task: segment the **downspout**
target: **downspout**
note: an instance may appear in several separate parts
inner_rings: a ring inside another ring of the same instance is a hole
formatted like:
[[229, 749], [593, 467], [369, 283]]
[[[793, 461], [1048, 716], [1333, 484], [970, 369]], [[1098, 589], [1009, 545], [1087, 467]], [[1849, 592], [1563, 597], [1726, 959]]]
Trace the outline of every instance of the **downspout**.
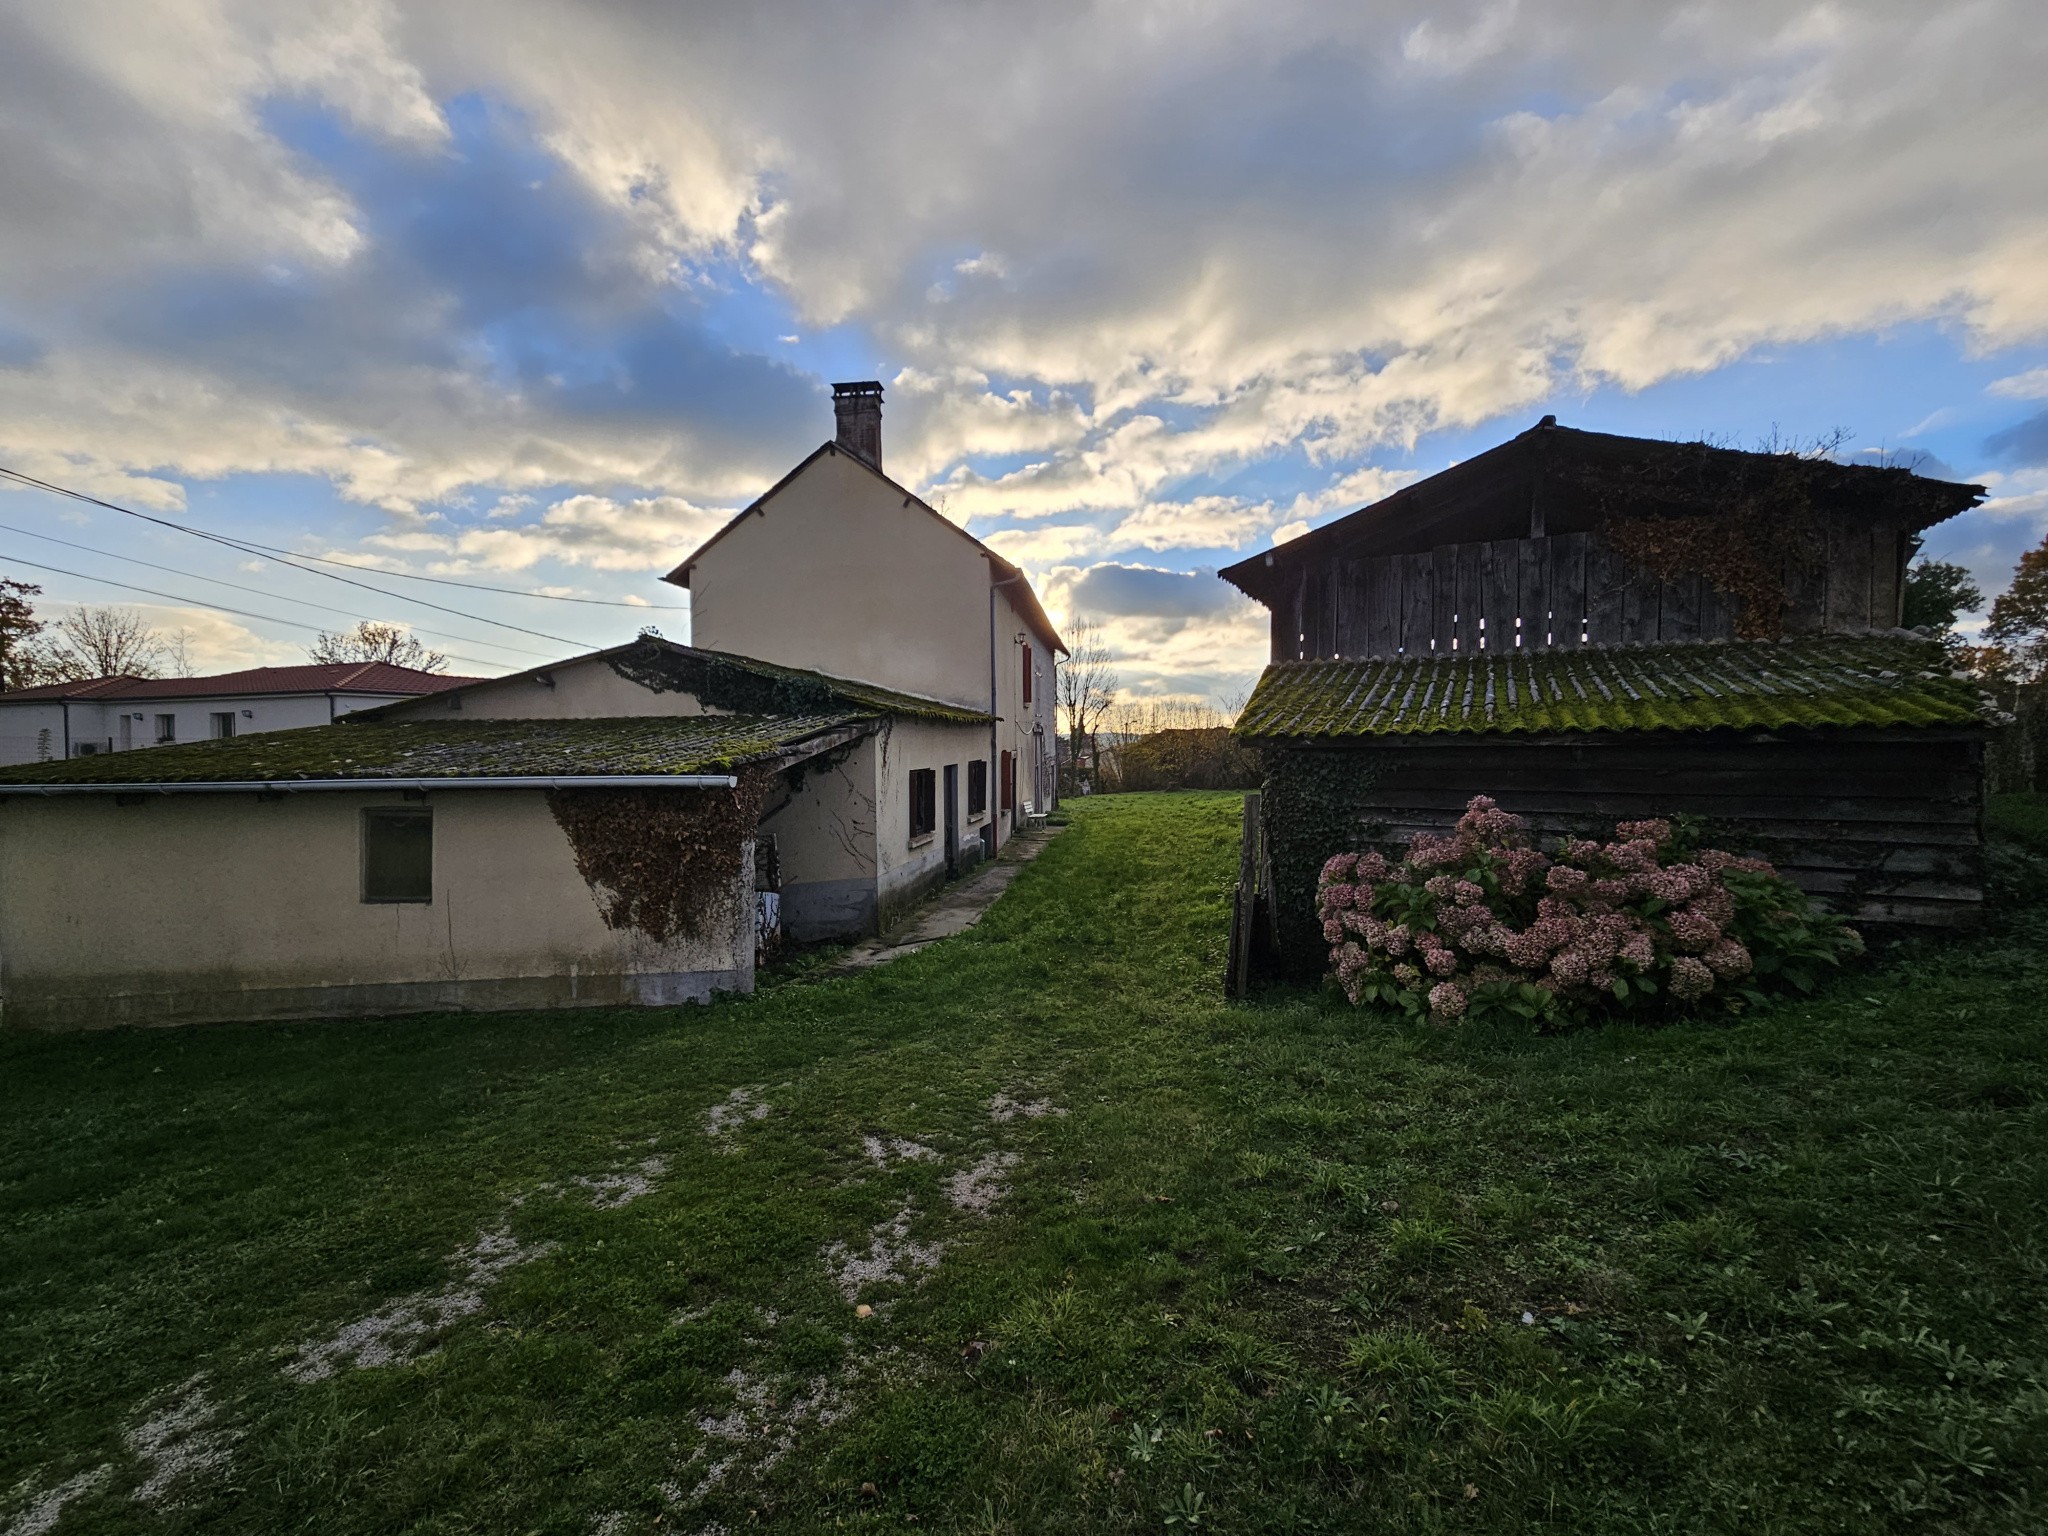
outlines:
[[69, 721], [69, 699], [61, 700], [63, 732], [64, 742], [63, 756], [65, 760], [70, 760], [72, 741]]
[[[1000, 770], [996, 604], [996, 588], [1014, 584], [1024, 579], [1021, 569], [1015, 576], [1001, 580], [991, 579], [989, 595], [990, 731], [991, 756], [989, 762], [988, 810], [990, 827], [999, 831], [1001, 815], [1001, 785]], [[1001, 839], [999, 834], [991, 840], [999, 846]], [[992, 857], [997, 848], [993, 846], [990, 851]]]

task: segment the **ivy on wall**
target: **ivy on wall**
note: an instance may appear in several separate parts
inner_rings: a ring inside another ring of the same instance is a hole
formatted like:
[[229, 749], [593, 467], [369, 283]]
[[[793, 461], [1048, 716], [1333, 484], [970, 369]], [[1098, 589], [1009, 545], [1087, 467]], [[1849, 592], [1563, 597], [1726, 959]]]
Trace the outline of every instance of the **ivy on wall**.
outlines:
[[578, 871], [589, 887], [607, 928], [637, 930], [659, 943], [705, 935], [728, 916], [733, 880], [742, 872], [745, 843], [754, 833], [763, 803], [774, 778], [774, 769], [759, 766], [741, 770], [735, 789], [580, 789], [548, 791], [549, 808], [569, 840]]
[[1386, 829], [1365, 815], [1364, 805], [1379, 780], [1379, 752], [1354, 749], [1330, 751], [1264, 749], [1262, 807], [1274, 882], [1274, 898], [1281, 969], [1290, 979], [1311, 980], [1322, 971], [1327, 955], [1315, 909], [1318, 878], [1324, 861], [1338, 852], [1355, 851], [1384, 838]]

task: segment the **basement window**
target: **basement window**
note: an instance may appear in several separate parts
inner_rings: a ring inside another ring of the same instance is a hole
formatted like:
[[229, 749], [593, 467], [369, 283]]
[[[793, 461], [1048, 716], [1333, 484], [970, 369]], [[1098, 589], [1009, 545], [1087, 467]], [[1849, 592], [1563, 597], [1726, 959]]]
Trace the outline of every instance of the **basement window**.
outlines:
[[967, 813], [970, 818], [984, 815], [988, 808], [988, 764], [984, 759], [968, 763]]
[[430, 807], [373, 807], [362, 812], [362, 902], [374, 904], [429, 904], [432, 899], [432, 812]]
[[936, 769], [925, 768], [912, 770], [909, 777], [910, 803], [910, 837], [914, 840], [932, 835], [936, 829]]

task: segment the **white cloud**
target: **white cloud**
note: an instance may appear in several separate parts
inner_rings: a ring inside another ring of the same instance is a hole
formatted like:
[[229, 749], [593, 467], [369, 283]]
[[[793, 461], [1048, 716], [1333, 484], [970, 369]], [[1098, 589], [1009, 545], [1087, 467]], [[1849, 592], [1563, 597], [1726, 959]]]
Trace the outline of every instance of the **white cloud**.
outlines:
[[1995, 380], [1987, 388], [1988, 393], [2009, 398], [2026, 399], [2048, 399], [2048, 366]]

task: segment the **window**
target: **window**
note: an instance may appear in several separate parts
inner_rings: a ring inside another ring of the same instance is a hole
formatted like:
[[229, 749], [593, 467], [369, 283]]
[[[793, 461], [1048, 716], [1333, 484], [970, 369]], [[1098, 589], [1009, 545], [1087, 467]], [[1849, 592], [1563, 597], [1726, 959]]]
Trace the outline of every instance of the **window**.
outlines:
[[176, 742], [176, 716], [173, 712], [155, 715], [155, 741], [159, 744]]
[[1006, 750], [1001, 753], [1000, 764], [1000, 809], [1005, 812], [1012, 812], [1015, 807], [1015, 759], [1012, 753]]
[[967, 814], [971, 817], [986, 814], [988, 798], [988, 763], [982, 759], [968, 763]]
[[1021, 645], [1022, 661], [1022, 702], [1028, 706], [1033, 702], [1034, 676], [1034, 663], [1033, 648], [1027, 640]]
[[213, 739], [223, 739], [232, 738], [236, 732], [236, 714], [232, 711], [224, 711], [210, 713], [210, 733]]
[[430, 903], [432, 899], [432, 813], [429, 807], [375, 807], [362, 812], [362, 900], [367, 903]]
[[910, 774], [910, 837], [915, 839], [931, 835], [936, 830], [936, 770], [927, 768], [912, 770]]

